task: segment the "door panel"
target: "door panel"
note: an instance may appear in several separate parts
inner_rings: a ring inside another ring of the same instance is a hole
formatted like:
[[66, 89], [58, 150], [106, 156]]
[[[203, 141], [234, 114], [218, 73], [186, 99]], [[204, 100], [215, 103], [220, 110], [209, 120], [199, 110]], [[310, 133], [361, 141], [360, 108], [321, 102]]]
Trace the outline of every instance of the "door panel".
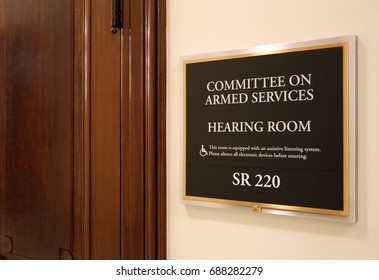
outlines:
[[121, 122], [120, 116], [121, 98], [121, 83], [120, 76], [121, 58], [120, 31], [116, 34], [111, 34], [111, 1], [95, 0], [91, 3], [91, 97], [91, 259], [120, 259], [120, 244], [121, 240], [120, 225], [121, 181], [120, 168], [120, 154], [121, 140], [120, 136]]
[[9, 258], [59, 259], [62, 255], [72, 257], [70, 252], [73, 234], [73, 129], [73, 85], [72, 68], [73, 55], [72, 6], [71, 1], [59, 0], [4, 0], [1, 7], [3, 22], [2, 34], [3, 40], [2, 50], [4, 58], [2, 62], [3, 79], [2, 88], [3, 127], [2, 144], [3, 148], [2, 185], [1, 191], [2, 205], [2, 240], [1, 253], [10, 253]]

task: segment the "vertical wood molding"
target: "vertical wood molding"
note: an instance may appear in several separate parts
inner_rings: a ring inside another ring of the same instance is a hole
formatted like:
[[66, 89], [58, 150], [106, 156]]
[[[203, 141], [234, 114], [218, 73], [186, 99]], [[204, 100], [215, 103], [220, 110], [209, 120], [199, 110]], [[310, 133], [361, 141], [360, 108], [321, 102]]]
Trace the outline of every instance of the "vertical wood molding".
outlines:
[[130, 0], [124, 2], [125, 9], [122, 47], [123, 45], [122, 110], [122, 191], [123, 195], [122, 222], [123, 233], [122, 258], [129, 259], [166, 259], [166, 116], [166, 23], [166, 0], [148, 0], [140, 1]]
[[145, 43], [144, 47], [145, 85], [145, 146], [145, 173], [146, 183], [145, 206], [145, 233], [145, 259], [153, 259], [157, 258], [157, 218], [158, 214], [157, 209], [157, 126], [157, 96], [158, 92], [157, 81], [157, 8], [157, 1], [153, 0], [145, 0], [145, 12], [144, 29]]
[[166, 123], [165, 114], [166, 90], [165, 86], [166, 80], [166, 56], [165, 52], [166, 44], [165, 30], [166, 26], [165, 1], [159, 0], [145, 0], [145, 17], [144, 24], [145, 44], [144, 49], [145, 61], [144, 60], [145, 71], [145, 154], [146, 167], [145, 172], [146, 179], [145, 210], [145, 232], [146, 230], [145, 239], [146, 244], [145, 249], [145, 259], [166, 259], [166, 161], [166, 138], [165, 129]]
[[4, 156], [5, 136], [5, 118], [6, 114], [5, 97], [5, 84], [4, 79], [5, 65], [5, 51], [4, 28], [4, 17], [5, 19], [4, 10], [4, 3], [2, 0], [0, 3], [0, 259], [5, 258], [1, 255], [6, 252], [5, 251], [4, 220], [4, 204], [5, 202], [3, 194], [4, 193], [5, 175], [5, 160]]
[[[121, 109], [122, 113], [122, 176], [122, 205], [121, 258], [132, 259], [166, 259], [166, 153], [166, 0], [146, 0], [144, 1], [125, 1], [124, 6], [125, 16], [124, 20], [122, 50], [122, 64], [123, 68]], [[90, 151], [91, 143], [91, 102], [90, 98], [91, 86], [91, 53], [90, 49], [91, 35], [91, 0], [83, 0], [75, 3], [75, 67], [76, 71], [75, 80], [75, 130], [77, 142], [75, 144], [75, 239], [73, 251], [76, 259], [91, 259], [90, 215], [91, 161]], [[131, 22], [134, 26], [134, 30], [129, 31]], [[130, 14], [134, 14], [133, 18], [128, 18]], [[125, 55], [126, 50], [129, 54]], [[138, 121], [142, 118], [143, 122]]]
[[74, 136], [74, 207], [73, 211], [74, 219], [74, 223], [72, 251], [75, 259], [90, 259], [90, 119], [90, 37], [90, 18], [91, 0], [74, 1], [74, 18], [73, 22], [74, 32]]
[[157, 59], [158, 63], [157, 74], [158, 99], [157, 118], [158, 123], [157, 134], [158, 155], [157, 182], [157, 211], [158, 215], [157, 220], [157, 240], [157, 259], [167, 259], [167, 209], [166, 164], [166, 86], [166, 72], [167, 74], [166, 64], [166, 0], [158, 0], [158, 6], [157, 10], [158, 16], [158, 34]]
[[146, 190], [145, 183], [145, 135], [144, 126], [145, 122], [144, 107], [144, 91], [145, 87], [144, 72], [144, 24], [144, 1], [129, 0], [124, 2], [124, 12], [122, 44], [122, 113], [121, 127], [122, 139], [122, 149], [121, 153], [122, 161], [122, 213], [121, 217], [122, 221], [122, 253], [121, 257], [124, 259], [144, 259], [145, 241], [145, 194]]

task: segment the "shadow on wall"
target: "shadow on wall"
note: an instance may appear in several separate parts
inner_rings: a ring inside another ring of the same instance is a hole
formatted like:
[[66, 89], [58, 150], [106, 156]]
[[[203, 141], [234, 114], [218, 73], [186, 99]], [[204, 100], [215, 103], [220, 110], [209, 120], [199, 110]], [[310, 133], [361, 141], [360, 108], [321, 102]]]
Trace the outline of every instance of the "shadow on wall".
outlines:
[[[251, 227], [256, 227], [268, 229], [279, 229], [291, 232], [298, 232], [328, 236], [347, 236], [352, 239], [363, 240], [367, 239], [367, 230], [361, 228], [362, 221], [355, 223], [345, 223], [307, 218], [279, 215], [259, 213], [254, 213], [249, 211], [239, 210], [229, 210], [200, 206], [186, 205], [186, 211], [190, 219], [214, 221], [227, 224], [236, 224]], [[360, 228], [360, 230], [355, 230], [356, 228]]]

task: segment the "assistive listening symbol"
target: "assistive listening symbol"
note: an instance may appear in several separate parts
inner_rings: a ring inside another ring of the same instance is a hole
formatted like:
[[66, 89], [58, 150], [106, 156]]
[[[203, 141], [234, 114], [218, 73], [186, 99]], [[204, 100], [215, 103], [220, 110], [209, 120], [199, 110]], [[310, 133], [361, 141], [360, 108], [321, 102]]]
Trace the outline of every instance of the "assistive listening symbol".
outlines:
[[204, 157], [208, 155], [208, 153], [204, 147], [204, 144], [203, 146], [202, 144], [201, 149], [199, 152], [202, 157]]

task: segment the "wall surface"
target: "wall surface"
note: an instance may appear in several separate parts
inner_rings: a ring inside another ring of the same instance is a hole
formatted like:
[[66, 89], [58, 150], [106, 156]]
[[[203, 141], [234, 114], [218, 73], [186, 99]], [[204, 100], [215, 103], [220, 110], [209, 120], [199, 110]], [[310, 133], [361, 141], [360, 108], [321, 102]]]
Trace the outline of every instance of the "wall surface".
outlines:
[[[167, 0], [168, 24], [168, 110], [168, 258], [173, 259], [379, 259], [379, 213], [378, 209], [379, 191], [379, 132], [378, 128], [379, 118], [379, 38], [378, 34], [379, 18], [379, 0], [309, 0], [305, 1], [289, 0]], [[180, 191], [182, 187], [182, 100], [181, 71], [180, 56], [192, 54], [239, 49], [262, 45], [327, 38], [353, 34], [357, 35], [358, 41], [357, 67], [358, 75], [358, 104], [357, 167], [358, 221], [354, 224], [349, 224], [303, 218], [252, 213], [247, 211], [228, 210], [185, 205], [180, 202]]]

